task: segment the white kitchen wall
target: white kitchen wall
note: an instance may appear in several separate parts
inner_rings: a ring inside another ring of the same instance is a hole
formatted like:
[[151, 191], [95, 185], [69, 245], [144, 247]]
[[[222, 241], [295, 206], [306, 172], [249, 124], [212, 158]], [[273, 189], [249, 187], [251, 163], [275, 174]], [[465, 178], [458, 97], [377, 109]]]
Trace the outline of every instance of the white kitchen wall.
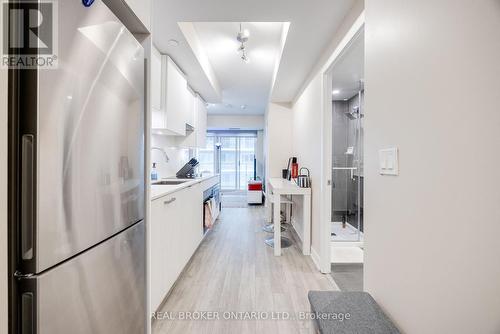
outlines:
[[[435, 1], [366, 0], [366, 56], [365, 179], [365, 287], [405, 333], [486, 333], [500, 333], [500, 174], [496, 172], [500, 163], [500, 37], [500, 0], [441, 0]], [[378, 172], [378, 150], [388, 147], [399, 147], [400, 176], [381, 176]]]
[[211, 130], [219, 130], [233, 128], [239, 128], [243, 130], [259, 130], [264, 129], [264, 115], [208, 115], [207, 124], [207, 128]]
[[158, 178], [175, 177], [176, 172], [186, 163], [189, 161], [189, 149], [183, 148], [179, 148], [174, 136], [152, 135], [151, 138], [151, 147], [159, 147], [164, 149], [170, 159], [168, 163], [165, 160], [163, 153], [157, 150], [151, 150], [151, 163], [156, 162], [157, 164]]
[[289, 105], [274, 103], [270, 103], [265, 116], [266, 127], [265, 128], [265, 139], [264, 141], [266, 156], [265, 168], [266, 178], [282, 177], [282, 169], [287, 168], [288, 159], [292, 156], [292, 113]]

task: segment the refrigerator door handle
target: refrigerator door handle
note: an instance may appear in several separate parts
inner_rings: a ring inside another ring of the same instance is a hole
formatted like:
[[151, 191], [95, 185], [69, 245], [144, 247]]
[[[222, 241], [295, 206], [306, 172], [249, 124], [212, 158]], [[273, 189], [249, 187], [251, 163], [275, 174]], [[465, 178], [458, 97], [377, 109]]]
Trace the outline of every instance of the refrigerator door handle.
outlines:
[[34, 322], [35, 318], [34, 305], [34, 294], [31, 292], [23, 292], [20, 299], [21, 317], [21, 334], [30, 334], [35, 333], [35, 326]]
[[37, 312], [36, 308], [37, 300], [37, 295], [36, 278], [31, 275], [18, 275], [18, 285], [19, 283], [18, 298], [19, 302], [17, 306], [18, 308], [18, 325], [19, 323], [18, 333], [25, 334], [33, 334], [37, 333]]
[[26, 134], [22, 136], [21, 151], [21, 254], [22, 260], [29, 260], [33, 259], [33, 247], [35, 207], [35, 191], [34, 187], [35, 177], [35, 168], [34, 164], [35, 158], [34, 139], [34, 135], [30, 134]]

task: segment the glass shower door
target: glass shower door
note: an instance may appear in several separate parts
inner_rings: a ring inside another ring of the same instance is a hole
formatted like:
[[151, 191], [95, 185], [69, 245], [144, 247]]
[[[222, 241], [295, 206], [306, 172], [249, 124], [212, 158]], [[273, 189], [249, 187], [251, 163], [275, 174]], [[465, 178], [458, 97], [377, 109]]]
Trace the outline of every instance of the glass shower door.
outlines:
[[363, 204], [363, 117], [362, 109], [363, 92], [360, 92], [347, 101], [333, 101], [333, 136], [332, 205], [332, 227], [331, 234], [332, 241], [363, 242], [363, 214], [362, 210]]

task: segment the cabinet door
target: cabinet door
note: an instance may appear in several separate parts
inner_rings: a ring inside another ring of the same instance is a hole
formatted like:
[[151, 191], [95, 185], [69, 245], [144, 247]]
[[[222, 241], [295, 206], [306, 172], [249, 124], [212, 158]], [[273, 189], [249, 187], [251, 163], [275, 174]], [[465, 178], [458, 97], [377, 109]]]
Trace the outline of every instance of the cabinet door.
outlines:
[[182, 212], [182, 219], [180, 224], [181, 228], [179, 232], [179, 239], [181, 242], [179, 246], [176, 250], [180, 264], [180, 271], [182, 271], [197, 248], [202, 237], [202, 201], [202, 196], [201, 189], [198, 184], [195, 184], [178, 192], [179, 200], [179, 211]]
[[207, 110], [205, 102], [198, 96], [196, 100], [196, 147], [204, 149], [206, 146], [206, 141], [207, 119]]
[[166, 219], [165, 229], [162, 231], [164, 247], [165, 252], [162, 260], [163, 264], [165, 281], [164, 282], [166, 295], [177, 279], [182, 269], [182, 265], [179, 260], [178, 255], [178, 250], [182, 243], [181, 235], [182, 227], [182, 199], [178, 196], [179, 192], [174, 192], [176, 193], [161, 198], [164, 209], [165, 221]]
[[181, 229], [179, 235], [179, 240], [182, 240], [177, 250], [178, 259], [180, 267], [180, 272], [184, 268], [188, 261], [191, 255], [190, 253], [191, 245], [191, 233], [190, 229], [192, 222], [192, 213], [193, 209], [190, 205], [190, 200], [191, 192], [194, 186], [192, 186], [179, 191], [178, 193], [180, 201], [180, 205], [179, 210], [182, 211]]
[[164, 299], [197, 248], [203, 236], [202, 221], [202, 187], [199, 183], [189, 187], [155, 200], [151, 203], [151, 227], [150, 248], [151, 266], [150, 271], [151, 293], [151, 310], [155, 311]]
[[150, 261], [151, 305], [151, 310], [155, 311], [164, 299], [178, 277], [183, 267], [181, 260], [178, 255], [178, 250], [182, 243], [181, 237], [182, 225], [182, 217], [180, 216], [182, 212], [181, 201], [175, 193], [152, 201], [151, 208], [151, 214]]
[[164, 93], [164, 102], [166, 114], [166, 129], [174, 133], [175, 134], [185, 136], [186, 134], [186, 108], [188, 108], [188, 98], [187, 81], [182, 73], [171, 59], [167, 56], [163, 56], [162, 63], [166, 69], [166, 73]]
[[188, 87], [187, 90], [187, 99], [186, 104], [187, 102], [186, 111], [186, 123], [194, 128], [196, 128], [196, 121], [195, 117], [196, 107], [196, 96], [194, 92], [192, 92]]
[[150, 293], [150, 302], [152, 311], [156, 311], [165, 296], [165, 287], [164, 283], [166, 278], [163, 258], [166, 251], [164, 247], [165, 243], [163, 234], [165, 219], [163, 202], [160, 199], [152, 201], [151, 206], [150, 240], [150, 282], [151, 286]]
[[198, 95], [193, 95], [190, 91], [191, 100], [190, 104], [191, 116], [191, 120], [187, 122], [194, 127], [194, 131], [186, 131], [186, 136], [182, 137], [181, 136], [177, 137], [177, 143], [179, 147], [184, 148], [191, 148], [198, 147], [197, 143], [198, 125], [198, 99], [199, 99]]

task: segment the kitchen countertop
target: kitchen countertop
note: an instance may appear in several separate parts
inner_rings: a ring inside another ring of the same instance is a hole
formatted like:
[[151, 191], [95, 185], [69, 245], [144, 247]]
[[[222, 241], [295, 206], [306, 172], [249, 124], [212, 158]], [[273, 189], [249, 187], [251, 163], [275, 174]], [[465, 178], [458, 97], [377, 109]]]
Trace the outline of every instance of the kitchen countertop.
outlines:
[[154, 200], [170, 194], [198, 183], [209, 180], [213, 178], [219, 177], [219, 174], [212, 174], [204, 176], [199, 178], [191, 179], [179, 179], [174, 177], [168, 178], [163, 178], [159, 180], [152, 182], [159, 182], [165, 180], [186, 180], [187, 182], [175, 185], [151, 185], [150, 192], [150, 196], [151, 200]]

